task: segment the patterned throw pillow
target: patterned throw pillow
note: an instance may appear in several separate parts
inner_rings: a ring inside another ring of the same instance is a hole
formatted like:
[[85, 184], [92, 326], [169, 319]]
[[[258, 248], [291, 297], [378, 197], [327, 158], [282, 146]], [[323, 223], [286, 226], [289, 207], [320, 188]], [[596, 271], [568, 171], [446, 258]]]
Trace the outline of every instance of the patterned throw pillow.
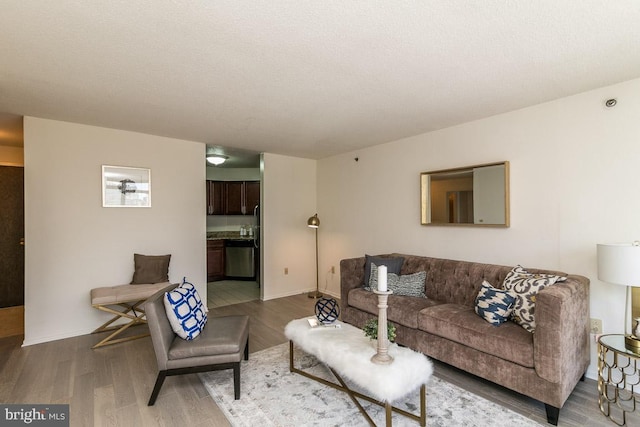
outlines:
[[[422, 271], [406, 275], [398, 275], [394, 273], [387, 273], [387, 286], [388, 290], [392, 291], [394, 295], [421, 297], [426, 297], [424, 292], [425, 288], [426, 271]], [[378, 285], [378, 269], [376, 263], [371, 263], [371, 274], [369, 284], [370, 285], [364, 289], [370, 290], [377, 289]]]
[[521, 326], [526, 330], [533, 333], [536, 327], [535, 316], [535, 305], [537, 294], [546, 287], [558, 282], [566, 281], [566, 277], [547, 274], [533, 274], [528, 272], [519, 265], [509, 272], [506, 277], [503, 284], [504, 289], [510, 291], [517, 296], [512, 316], [512, 320]]
[[487, 281], [483, 281], [482, 286], [475, 301], [475, 313], [494, 326], [498, 326], [508, 320], [512, 312], [516, 297], [511, 292], [495, 288]]
[[169, 292], [165, 293], [164, 303], [167, 316], [174, 332], [183, 339], [191, 340], [197, 337], [201, 332], [207, 321], [207, 317], [206, 312], [198, 293], [193, 284], [184, 281], [181, 285]]

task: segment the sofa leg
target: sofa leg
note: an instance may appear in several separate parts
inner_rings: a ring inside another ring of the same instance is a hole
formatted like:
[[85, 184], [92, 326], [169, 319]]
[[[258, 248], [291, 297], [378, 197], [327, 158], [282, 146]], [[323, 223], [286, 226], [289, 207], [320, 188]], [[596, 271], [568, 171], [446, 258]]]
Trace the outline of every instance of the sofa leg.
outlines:
[[167, 372], [165, 371], [160, 371], [158, 374], [153, 391], [152, 392], [149, 402], [148, 401], [148, 406], [152, 406], [154, 405], [167, 374]]
[[545, 404], [545, 406], [547, 417], [547, 422], [550, 424], [557, 426], [558, 424], [560, 408], [554, 407], [548, 404]]
[[234, 399], [239, 401], [240, 397], [240, 362], [236, 362], [238, 363], [234, 363], [233, 369], [234, 381]]
[[247, 361], [249, 360], [249, 340], [247, 337], [247, 340], [245, 344], [244, 355], [244, 360]]

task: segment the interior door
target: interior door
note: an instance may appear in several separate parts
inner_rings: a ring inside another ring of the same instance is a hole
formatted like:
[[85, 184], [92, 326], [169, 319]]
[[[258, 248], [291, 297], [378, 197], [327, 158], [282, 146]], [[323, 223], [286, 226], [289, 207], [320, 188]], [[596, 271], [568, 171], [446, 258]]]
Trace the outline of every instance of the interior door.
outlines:
[[0, 166], [0, 237], [0, 275], [0, 308], [24, 305], [24, 183], [24, 167]]

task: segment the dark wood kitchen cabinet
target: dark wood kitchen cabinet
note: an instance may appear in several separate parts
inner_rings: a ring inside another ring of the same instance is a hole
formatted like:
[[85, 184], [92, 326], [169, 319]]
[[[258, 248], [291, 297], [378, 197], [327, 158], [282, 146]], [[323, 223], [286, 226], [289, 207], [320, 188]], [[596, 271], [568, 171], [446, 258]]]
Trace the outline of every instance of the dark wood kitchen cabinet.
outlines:
[[253, 215], [254, 207], [259, 204], [260, 196], [260, 181], [225, 181], [225, 207], [224, 211], [226, 215]]
[[244, 204], [244, 181], [228, 181], [224, 183], [225, 185], [225, 215], [244, 215], [245, 213], [243, 210], [245, 205]]
[[224, 215], [225, 205], [224, 197], [225, 193], [225, 184], [223, 181], [219, 181], [207, 180], [206, 183], [207, 215]]
[[224, 279], [225, 273], [224, 269], [225, 263], [225, 249], [224, 240], [220, 239], [215, 240], [207, 240], [207, 282], [215, 281]]
[[245, 181], [245, 197], [246, 215], [254, 215], [254, 208], [259, 205], [260, 201], [260, 181]]

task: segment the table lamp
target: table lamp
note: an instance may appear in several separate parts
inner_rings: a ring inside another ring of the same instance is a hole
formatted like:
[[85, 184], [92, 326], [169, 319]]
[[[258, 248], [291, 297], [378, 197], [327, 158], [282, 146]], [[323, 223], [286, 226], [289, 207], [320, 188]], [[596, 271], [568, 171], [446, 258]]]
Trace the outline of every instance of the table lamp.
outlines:
[[[633, 304], [632, 297], [632, 287], [636, 294], [640, 289], [635, 289], [640, 287], [640, 242], [636, 241], [632, 243], [608, 244], [597, 244], [598, 279], [610, 283], [627, 286], [625, 309], [625, 346], [627, 349], [640, 354], [640, 325], [638, 315], [640, 308], [637, 304]], [[632, 324], [634, 316], [637, 320]]]

